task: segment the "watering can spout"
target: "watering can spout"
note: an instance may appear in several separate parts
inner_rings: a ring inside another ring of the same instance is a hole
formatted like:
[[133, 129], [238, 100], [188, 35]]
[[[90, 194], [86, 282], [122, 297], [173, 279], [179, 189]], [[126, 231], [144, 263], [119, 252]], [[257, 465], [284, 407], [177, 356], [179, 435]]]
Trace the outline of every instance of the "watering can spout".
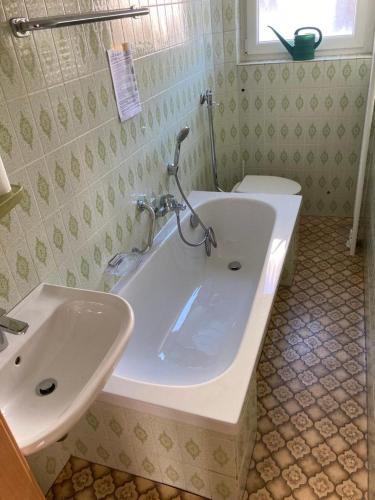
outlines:
[[293, 58], [294, 52], [294, 46], [292, 45], [279, 34], [273, 27], [269, 26], [268, 26], [275, 34], [283, 45], [291, 55]]
[[[268, 26], [275, 34], [278, 38], [282, 44], [290, 54], [294, 60], [309, 60], [314, 59], [315, 55], [315, 49], [319, 46], [322, 41], [323, 36], [320, 29], [315, 27], [302, 27], [297, 29], [294, 34], [294, 44], [291, 44], [286, 40], [272, 27]], [[315, 38], [315, 33], [298, 34], [303, 30], [312, 30], [318, 33], [319, 37], [317, 42]]]

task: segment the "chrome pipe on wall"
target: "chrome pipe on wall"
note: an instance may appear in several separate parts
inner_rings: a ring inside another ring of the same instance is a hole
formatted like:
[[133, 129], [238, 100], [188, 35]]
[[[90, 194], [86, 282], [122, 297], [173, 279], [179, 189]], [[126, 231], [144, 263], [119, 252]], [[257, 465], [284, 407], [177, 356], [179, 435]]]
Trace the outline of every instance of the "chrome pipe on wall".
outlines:
[[211, 164], [214, 184], [215, 190], [219, 192], [223, 192], [223, 190], [219, 187], [218, 176], [217, 162], [216, 153], [215, 136], [214, 132], [213, 115], [213, 95], [211, 89], [207, 89], [200, 97], [200, 104], [202, 105], [206, 103], [207, 105], [209, 124], [210, 143], [211, 157]]

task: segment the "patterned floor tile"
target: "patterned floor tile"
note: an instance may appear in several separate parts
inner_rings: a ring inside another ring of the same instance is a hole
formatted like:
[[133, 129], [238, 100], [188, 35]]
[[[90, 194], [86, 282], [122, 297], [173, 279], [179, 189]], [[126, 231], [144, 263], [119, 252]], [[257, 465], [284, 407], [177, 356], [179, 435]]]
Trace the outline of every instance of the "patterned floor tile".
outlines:
[[[366, 367], [364, 322], [363, 273], [362, 257], [349, 257], [345, 244], [350, 226], [350, 220], [341, 218], [302, 217], [300, 229], [300, 244], [296, 274], [292, 287], [279, 289], [258, 369], [258, 433], [247, 483], [248, 500], [366, 500], [368, 492], [367, 445]], [[163, 499], [200, 500], [197, 496], [135, 476], [71, 457], [47, 496], [48, 500], [74, 499], [79, 500], [105, 499], [154, 500]]]
[[362, 257], [349, 257], [345, 244], [350, 226], [349, 219], [303, 217], [300, 228], [300, 245], [296, 273], [292, 287], [279, 289], [258, 369], [258, 434], [247, 484], [249, 500], [272, 499], [292, 499], [315, 500], [319, 499], [358, 500], [367, 498], [367, 465], [366, 370], [364, 320], [363, 276]]
[[85, 460], [75, 457], [71, 457], [46, 496], [46, 500], [115, 500], [160, 500], [200, 500], [201, 497], [152, 481], [100, 465], [91, 463]]

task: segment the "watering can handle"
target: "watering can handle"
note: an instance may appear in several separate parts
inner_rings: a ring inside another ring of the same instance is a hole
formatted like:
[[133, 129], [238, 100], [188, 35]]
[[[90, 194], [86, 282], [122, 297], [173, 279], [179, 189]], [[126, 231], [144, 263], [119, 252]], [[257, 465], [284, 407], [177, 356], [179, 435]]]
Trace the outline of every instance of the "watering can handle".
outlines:
[[320, 44], [322, 41], [323, 36], [321, 31], [319, 28], [313, 27], [301, 27], [295, 31], [294, 36], [298, 35], [298, 34], [301, 30], [310, 29], [317, 31], [319, 35], [319, 39], [318, 40], [314, 45], [315, 48], [317, 48]]

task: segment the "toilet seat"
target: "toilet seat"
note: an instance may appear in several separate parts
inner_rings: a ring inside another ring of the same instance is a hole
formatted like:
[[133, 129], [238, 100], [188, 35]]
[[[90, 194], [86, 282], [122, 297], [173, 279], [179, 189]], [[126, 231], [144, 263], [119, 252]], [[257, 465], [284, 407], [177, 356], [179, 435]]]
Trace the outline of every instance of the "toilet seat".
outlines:
[[301, 188], [300, 184], [290, 179], [275, 176], [253, 175], [246, 175], [242, 181], [236, 184], [232, 190], [233, 192], [244, 193], [282, 194], [293, 195], [299, 194], [301, 192]]

